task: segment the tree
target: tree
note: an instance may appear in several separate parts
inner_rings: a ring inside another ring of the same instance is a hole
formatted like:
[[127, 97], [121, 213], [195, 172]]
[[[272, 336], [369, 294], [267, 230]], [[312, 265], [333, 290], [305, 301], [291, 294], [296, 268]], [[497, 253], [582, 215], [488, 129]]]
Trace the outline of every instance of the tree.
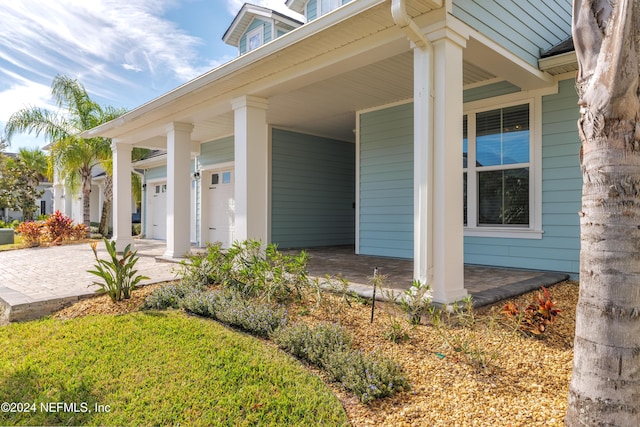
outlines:
[[573, 33], [579, 68], [576, 82], [581, 113], [578, 125], [581, 142], [581, 164], [583, 179], [581, 222], [580, 294], [577, 308], [573, 371], [569, 392], [569, 405], [566, 420], [567, 425], [640, 425], [640, 92], [640, 0], [574, 0]]
[[18, 210], [21, 210], [25, 220], [32, 220], [37, 209], [36, 200], [43, 195], [43, 191], [37, 189], [39, 182], [39, 176], [37, 172], [29, 167], [20, 157], [15, 158], [11, 158], [5, 155], [0, 155], [0, 207]]
[[88, 230], [90, 223], [90, 197], [92, 174], [92, 169], [98, 162], [107, 160], [111, 155], [110, 140], [103, 138], [82, 138], [78, 136], [83, 132], [113, 119], [124, 113], [124, 111], [109, 107], [102, 107], [90, 98], [83, 85], [76, 80], [66, 76], [58, 75], [53, 80], [51, 90], [60, 111], [55, 112], [35, 107], [25, 107], [12, 115], [5, 126], [5, 135], [9, 141], [14, 134], [21, 132], [34, 133], [38, 137], [41, 133], [51, 144], [51, 154], [54, 166], [62, 178], [73, 188], [81, 187], [83, 206], [83, 221]]

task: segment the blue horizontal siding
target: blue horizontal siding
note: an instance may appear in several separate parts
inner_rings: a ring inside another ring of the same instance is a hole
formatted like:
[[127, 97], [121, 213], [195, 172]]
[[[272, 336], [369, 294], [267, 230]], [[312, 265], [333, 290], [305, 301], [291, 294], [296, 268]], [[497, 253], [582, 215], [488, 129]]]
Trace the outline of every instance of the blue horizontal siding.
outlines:
[[490, 38], [526, 61], [536, 67], [540, 52], [548, 49], [566, 39], [571, 35], [571, 18], [572, 4], [571, 0], [495, 0], [491, 1], [481, 0], [453, 0], [452, 14], [456, 17]]
[[413, 104], [409, 103], [386, 109], [360, 114], [360, 192], [359, 196], [360, 218], [360, 234], [359, 249], [361, 254], [405, 258], [413, 258]]
[[578, 155], [580, 144], [576, 123], [578, 117], [577, 98], [573, 79], [559, 82], [559, 93], [543, 97], [542, 150], [542, 220], [543, 236], [541, 240], [465, 237], [465, 263], [561, 271], [572, 273], [579, 273], [580, 234], [578, 212], [580, 210], [582, 181]]
[[355, 199], [355, 144], [278, 129], [273, 129], [272, 133], [271, 212], [271, 240], [283, 248], [311, 247], [354, 244], [355, 238], [355, 213], [353, 207]]
[[504, 81], [465, 90], [463, 96], [463, 101], [465, 103], [483, 99], [518, 92], [520, 92], [520, 88], [507, 81]]
[[234, 137], [231, 136], [202, 144], [200, 148], [201, 150], [198, 160], [200, 167], [230, 162], [234, 161]]

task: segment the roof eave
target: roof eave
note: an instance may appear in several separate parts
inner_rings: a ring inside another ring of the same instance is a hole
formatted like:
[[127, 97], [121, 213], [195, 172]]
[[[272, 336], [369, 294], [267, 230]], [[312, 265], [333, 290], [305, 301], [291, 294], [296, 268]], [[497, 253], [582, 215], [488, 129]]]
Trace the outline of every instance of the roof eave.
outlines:
[[111, 138], [117, 138], [127, 132], [118, 129], [139, 119], [143, 116], [161, 108], [192, 92], [207, 86], [220, 79], [230, 75], [246, 66], [270, 56], [291, 45], [314, 35], [328, 28], [380, 4], [387, 0], [360, 0], [351, 2], [329, 14], [299, 27], [284, 35], [244, 55], [238, 57], [140, 106], [109, 122], [83, 132], [80, 136], [85, 138], [101, 136]]

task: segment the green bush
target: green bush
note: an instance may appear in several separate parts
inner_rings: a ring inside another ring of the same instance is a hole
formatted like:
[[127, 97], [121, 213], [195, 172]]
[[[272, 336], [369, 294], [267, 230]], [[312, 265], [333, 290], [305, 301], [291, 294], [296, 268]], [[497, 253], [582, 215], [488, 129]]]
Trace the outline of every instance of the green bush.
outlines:
[[390, 396], [396, 392], [408, 390], [409, 386], [407, 379], [399, 365], [391, 359], [375, 353], [365, 354], [360, 351], [349, 350], [326, 353], [325, 368], [336, 382], [340, 382], [345, 388], [353, 393], [365, 404], [375, 399]]
[[199, 291], [201, 289], [179, 282], [181, 283], [174, 283], [158, 288], [146, 297], [145, 301], [142, 306], [142, 309], [152, 309], [161, 310], [169, 308], [177, 309], [181, 307], [182, 301], [186, 296]]
[[196, 292], [186, 295], [182, 301], [182, 307], [189, 312], [214, 319], [226, 324], [236, 327], [252, 334], [263, 337], [268, 337], [281, 327], [288, 323], [287, 311], [282, 307], [273, 308], [268, 305], [260, 304], [247, 300], [233, 291], [224, 290], [222, 291], [212, 291]]
[[298, 324], [285, 328], [280, 329], [274, 334], [273, 338], [279, 347], [293, 355], [310, 363], [320, 367], [324, 367], [329, 353], [344, 351], [352, 347], [352, 338], [348, 332], [340, 325], [325, 323], [321, 323], [312, 328], [305, 324]]
[[131, 294], [141, 280], [148, 279], [148, 277], [137, 274], [137, 270], [133, 270], [139, 258], [136, 255], [137, 251], [131, 251], [128, 244], [124, 250], [122, 258], [118, 258], [116, 250], [116, 245], [115, 241], [111, 242], [105, 238], [103, 240], [111, 260], [100, 259], [97, 254], [97, 242], [92, 242], [90, 245], [97, 263], [95, 266], [96, 270], [88, 270], [88, 272], [101, 278], [104, 283], [98, 282], [93, 282], [100, 287], [96, 292], [108, 294], [113, 301], [119, 301], [130, 298]]
[[301, 297], [302, 288], [308, 285], [306, 266], [309, 256], [303, 251], [298, 256], [285, 255], [278, 251], [276, 245], [270, 244], [263, 249], [261, 242], [252, 240], [241, 242], [235, 242], [229, 250], [223, 251], [219, 244], [209, 246], [206, 253], [192, 256], [188, 262], [183, 263], [183, 280], [204, 284], [220, 284], [250, 298], [256, 297], [269, 302], [283, 302], [288, 300], [293, 296]]
[[297, 357], [326, 370], [334, 381], [339, 382], [348, 390], [355, 394], [363, 403], [368, 403], [374, 399], [389, 396], [395, 392], [409, 389], [407, 380], [400, 366], [393, 360], [374, 353], [367, 355], [352, 349], [352, 338], [346, 330], [339, 325], [324, 323], [311, 327], [305, 324], [300, 324], [280, 329], [274, 333], [273, 338], [279, 347]]

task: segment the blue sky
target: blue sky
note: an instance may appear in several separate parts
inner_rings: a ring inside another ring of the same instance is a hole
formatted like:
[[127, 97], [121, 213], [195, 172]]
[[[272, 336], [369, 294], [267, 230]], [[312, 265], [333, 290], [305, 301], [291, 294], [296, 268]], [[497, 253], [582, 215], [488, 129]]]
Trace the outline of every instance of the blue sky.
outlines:
[[[221, 38], [244, 2], [240, 0], [13, 0], [0, 2], [0, 113], [0, 133], [12, 113], [26, 106], [34, 106], [55, 109], [50, 98], [50, 85], [55, 74], [64, 74], [78, 79], [85, 87], [92, 98], [101, 104], [132, 109], [236, 57], [237, 49], [223, 43]], [[17, 135], [12, 139], [9, 151], [16, 151], [21, 147], [42, 147], [47, 141], [27, 135]], [[284, 12], [301, 19], [283, 5], [286, 0], [252, 0], [249, 2]]]

